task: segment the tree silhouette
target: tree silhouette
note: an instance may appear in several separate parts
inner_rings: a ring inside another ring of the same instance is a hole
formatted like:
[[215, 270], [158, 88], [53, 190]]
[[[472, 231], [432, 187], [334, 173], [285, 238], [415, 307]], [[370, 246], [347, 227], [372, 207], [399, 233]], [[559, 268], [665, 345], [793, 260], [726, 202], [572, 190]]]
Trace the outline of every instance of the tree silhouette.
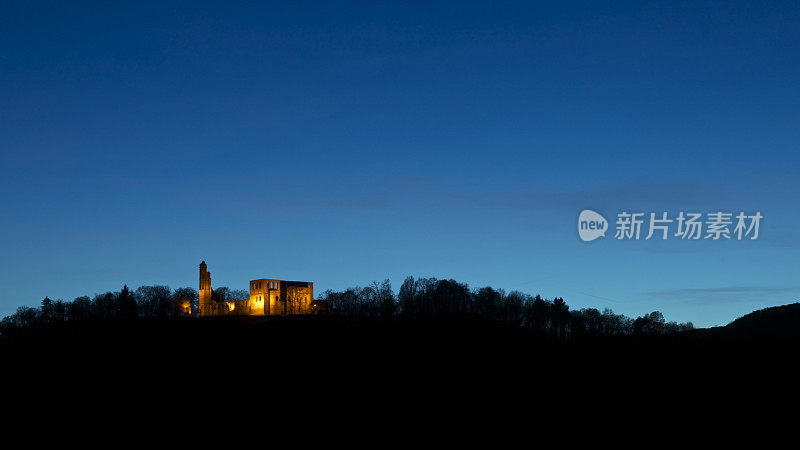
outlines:
[[118, 301], [119, 317], [129, 319], [134, 318], [138, 316], [138, 308], [134, 294], [130, 290], [127, 285], [124, 285], [118, 297]]
[[[417, 278], [409, 276], [404, 280], [395, 296], [389, 280], [374, 281], [365, 287], [356, 287], [337, 292], [330, 290], [323, 292], [315, 302], [334, 314], [349, 317], [390, 319], [399, 316], [415, 318], [457, 316], [479, 317], [532, 332], [533, 334], [563, 341], [590, 339], [625, 335], [646, 336], [680, 332], [693, 329], [692, 323], [666, 322], [662, 313], [658, 311], [633, 319], [606, 309], [601, 313], [595, 308], [571, 310], [563, 298], [556, 298], [552, 301], [517, 291], [506, 292], [488, 286], [475, 289], [451, 279]], [[38, 324], [55, 324], [63, 322], [72, 322], [159, 317], [176, 317], [197, 312], [198, 293], [194, 288], [180, 288], [173, 291], [167, 286], [141, 286], [133, 291], [125, 284], [120, 291], [97, 294], [91, 299], [85, 296], [75, 298], [72, 302], [54, 301], [45, 296], [39, 308], [21, 307], [13, 314], [0, 321], [0, 334]], [[300, 297], [306, 295], [303, 290], [287, 289], [283, 302], [286, 314], [300, 313]], [[223, 301], [242, 300], [250, 297], [247, 291], [221, 287], [214, 290], [215, 297]]]
[[53, 321], [54, 316], [54, 305], [52, 301], [49, 297], [46, 297], [42, 300], [40, 308], [41, 314], [41, 318], [45, 323]]

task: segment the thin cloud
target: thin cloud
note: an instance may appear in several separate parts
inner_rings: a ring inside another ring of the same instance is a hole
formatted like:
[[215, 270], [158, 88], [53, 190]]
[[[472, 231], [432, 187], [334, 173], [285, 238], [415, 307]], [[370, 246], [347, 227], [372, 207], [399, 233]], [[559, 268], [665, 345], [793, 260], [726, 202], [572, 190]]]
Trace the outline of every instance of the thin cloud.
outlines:
[[731, 194], [717, 186], [701, 183], [653, 183], [651, 184], [632, 184], [610, 187], [598, 187], [594, 189], [572, 190], [542, 190], [526, 188], [512, 190], [481, 192], [465, 192], [460, 195], [460, 200], [473, 206], [486, 209], [531, 210], [567, 210], [572, 211], [577, 208], [592, 205], [621, 208], [632, 203], [648, 202], [654, 205], [679, 204], [683, 207], [690, 207], [698, 205], [718, 204], [729, 199]]
[[795, 301], [800, 295], [800, 286], [767, 286], [745, 285], [733, 285], [729, 286], [682, 288], [648, 291], [643, 294], [662, 301], [667, 298], [675, 301], [709, 305], [732, 303], [768, 302], [774, 304]]
[[659, 290], [645, 292], [646, 295], [657, 296], [692, 295], [703, 294], [743, 294], [754, 293], [758, 294], [765, 293], [772, 293], [795, 292], [800, 293], [800, 286], [749, 286], [744, 285], [740, 286], [729, 286], [717, 287], [695, 288], [686, 288]]

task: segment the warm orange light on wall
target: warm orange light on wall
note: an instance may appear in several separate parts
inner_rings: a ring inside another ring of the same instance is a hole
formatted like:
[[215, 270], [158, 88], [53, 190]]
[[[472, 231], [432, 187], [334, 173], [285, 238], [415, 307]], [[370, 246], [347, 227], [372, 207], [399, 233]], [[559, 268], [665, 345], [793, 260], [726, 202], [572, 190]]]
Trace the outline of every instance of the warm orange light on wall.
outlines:
[[230, 311], [233, 311], [235, 308], [235, 302], [227, 302], [228, 307]]

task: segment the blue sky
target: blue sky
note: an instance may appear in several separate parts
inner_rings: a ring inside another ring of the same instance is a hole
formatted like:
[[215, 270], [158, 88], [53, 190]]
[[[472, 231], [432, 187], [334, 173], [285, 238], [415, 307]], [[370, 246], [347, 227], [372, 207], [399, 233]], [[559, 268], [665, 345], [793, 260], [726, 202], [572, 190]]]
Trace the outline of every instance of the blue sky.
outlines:
[[[147, 283], [197, 287], [199, 260], [207, 260], [214, 285], [245, 289], [250, 278], [312, 279], [317, 290], [343, 288], [389, 277], [396, 288], [406, 275], [431, 276], [563, 298], [574, 308], [594, 306], [633, 316], [660, 309], [669, 319], [705, 325], [723, 324], [754, 309], [796, 301], [800, 296], [798, 223], [800, 110], [800, 6], [791, 2], [690, 2], [490, 3], [380, 2], [207, 3], [203, 2], [70, 3], [4, 2], [0, 16], [0, 191], [5, 199], [0, 227], [1, 316], [47, 297], [67, 299]], [[577, 214], [586, 207], [601, 212], [613, 222], [618, 211], [762, 212], [761, 237], [754, 241], [616, 241], [611, 236], [586, 244], [576, 237]]]

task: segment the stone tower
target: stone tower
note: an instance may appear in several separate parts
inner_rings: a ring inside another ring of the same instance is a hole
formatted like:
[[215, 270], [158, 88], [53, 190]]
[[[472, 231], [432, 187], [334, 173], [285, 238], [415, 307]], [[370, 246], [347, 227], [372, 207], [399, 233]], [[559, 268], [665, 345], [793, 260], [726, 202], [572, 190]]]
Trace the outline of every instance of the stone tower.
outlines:
[[212, 293], [210, 272], [207, 271], [207, 266], [204, 260], [199, 266], [199, 300], [200, 316], [210, 316], [212, 313]]

